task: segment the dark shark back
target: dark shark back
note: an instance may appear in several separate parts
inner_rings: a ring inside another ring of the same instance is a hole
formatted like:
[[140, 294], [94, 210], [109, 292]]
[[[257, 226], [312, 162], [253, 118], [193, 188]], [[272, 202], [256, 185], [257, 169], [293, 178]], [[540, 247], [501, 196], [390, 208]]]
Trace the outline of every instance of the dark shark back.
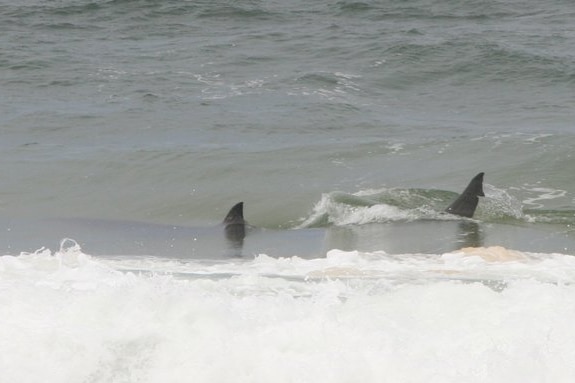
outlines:
[[470, 218], [473, 216], [479, 201], [478, 196], [484, 196], [483, 187], [483, 181], [484, 173], [482, 172], [474, 177], [463, 192], [452, 204], [447, 207], [446, 212], [452, 214]]

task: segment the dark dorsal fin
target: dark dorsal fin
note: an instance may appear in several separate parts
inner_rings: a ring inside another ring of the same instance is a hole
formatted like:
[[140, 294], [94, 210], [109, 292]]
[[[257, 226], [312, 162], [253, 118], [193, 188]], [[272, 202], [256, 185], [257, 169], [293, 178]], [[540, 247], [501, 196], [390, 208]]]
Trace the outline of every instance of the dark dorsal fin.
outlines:
[[243, 216], [243, 202], [240, 202], [232, 207], [224, 219], [223, 224], [224, 224], [225, 236], [231, 249], [234, 251], [234, 256], [241, 256], [241, 252], [246, 234], [246, 223]]
[[449, 213], [469, 218], [473, 217], [475, 211], [478, 204], [478, 196], [484, 196], [483, 187], [483, 181], [484, 173], [482, 172], [474, 177], [463, 192], [445, 211]]
[[227, 225], [238, 224], [245, 224], [244, 218], [243, 215], [243, 202], [239, 202], [231, 208], [224, 219], [223, 224], [227, 226]]

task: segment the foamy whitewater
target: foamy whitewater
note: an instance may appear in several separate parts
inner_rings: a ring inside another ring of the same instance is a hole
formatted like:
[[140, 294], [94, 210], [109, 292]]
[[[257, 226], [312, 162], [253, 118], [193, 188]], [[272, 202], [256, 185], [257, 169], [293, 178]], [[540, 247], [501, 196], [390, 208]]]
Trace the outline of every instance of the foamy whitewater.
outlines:
[[250, 260], [213, 262], [162, 260], [146, 257], [96, 259], [73, 247], [52, 254], [48, 251], [0, 257], [0, 315], [1, 382], [422, 382], [570, 382], [575, 376], [575, 325], [575, 258], [569, 255], [524, 253], [497, 247], [468, 249], [439, 255], [390, 255], [383, 252], [363, 253], [331, 250], [325, 259], [304, 260], [296, 257], [276, 259], [262, 254]]

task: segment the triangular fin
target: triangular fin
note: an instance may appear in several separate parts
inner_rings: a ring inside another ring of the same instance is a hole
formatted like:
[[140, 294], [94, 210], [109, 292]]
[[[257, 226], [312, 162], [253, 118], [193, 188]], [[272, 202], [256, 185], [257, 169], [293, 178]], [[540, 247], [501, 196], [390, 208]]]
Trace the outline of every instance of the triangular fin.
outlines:
[[240, 202], [232, 207], [224, 219], [223, 224], [225, 225], [224, 229], [226, 238], [230, 247], [234, 252], [234, 256], [241, 256], [241, 252], [246, 234], [246, 223], [243, 216], [243, 202]]
[[445, 211], [451, 214], [457, 215], [470, 218], [473, 216], [479, 201], [478, 196], [484, 196], [483, 185], [484, 172], [481, 172], [474, 177], [463, 192], [452, 204], [447, 207]]
[[224, 219], [223, 224], [227, 225], [236, 224], [245, 224], [245, 221], [243, 215], [243, 202], [239, 202], [231, 208]]

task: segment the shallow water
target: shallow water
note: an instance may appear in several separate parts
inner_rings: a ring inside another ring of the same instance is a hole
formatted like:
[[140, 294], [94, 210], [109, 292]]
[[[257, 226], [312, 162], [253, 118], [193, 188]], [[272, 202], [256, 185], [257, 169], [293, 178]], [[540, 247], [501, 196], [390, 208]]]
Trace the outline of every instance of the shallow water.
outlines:
[[[412, 1], [263, 2], [154, 0], [26, 1], [0, 3], [0, 226], [0, 308], [0, 367], [0, 382], [262, 381], [562, 382], [573, 381], [573, 258], [575, 254], [573, 157], [575, 76], [573, 4], [565, 1]], [[442, 212], [475, 174], [485, 172], [485, 196], [472, 220], [450, 217]], [[244, 200], [246, 219], [253, 227], [240, 248], [230, 247], [219, 225], [231, 205]]]

